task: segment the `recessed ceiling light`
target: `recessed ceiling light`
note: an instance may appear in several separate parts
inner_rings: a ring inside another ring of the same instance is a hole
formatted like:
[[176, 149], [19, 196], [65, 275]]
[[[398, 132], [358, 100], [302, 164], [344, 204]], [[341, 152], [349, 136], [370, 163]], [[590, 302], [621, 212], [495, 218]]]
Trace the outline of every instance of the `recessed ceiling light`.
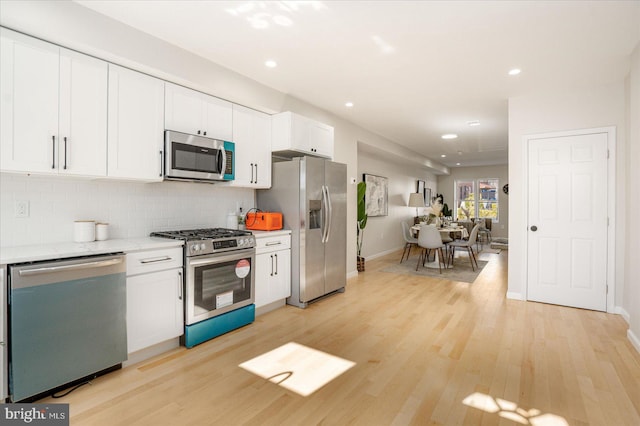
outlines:
[[462, 164], [458, 162], [458, 163], [455, 164], [458, 166], [460, 166]]
[[458, 137], [458, 135], [456, 134], [444, 134], [443, 136], [442, 134], [442, 139], [454, 139]]
[[444, 154], [442, 154], [441, 157], [444, 158], [447, 156]]
[[517, 68], [516, 68], [509, 70], [508, 74], [513, 76], [517, 75], [521, 73], [521, 70]]
[[268, 68], [273, 68], [277, 67], [277, 62], [273, 60], [268, 60], [265, 62], [265, 66], [270, 67]]
[[354, 106], [353, 102], [346, 102], [345, 105], [346, 107], [350, 108]]
[[466, 123], [470, 126], [479, 126], [480, 124], [481, 123], [477, 120], [471, 120], [473, 121], [469, 121]]

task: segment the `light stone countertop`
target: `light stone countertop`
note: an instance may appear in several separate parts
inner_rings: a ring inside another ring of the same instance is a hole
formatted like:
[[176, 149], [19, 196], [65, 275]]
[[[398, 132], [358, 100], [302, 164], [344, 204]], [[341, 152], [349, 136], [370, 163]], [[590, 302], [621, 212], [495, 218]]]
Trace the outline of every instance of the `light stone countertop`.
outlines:
[[291, 230], [281, 229], [283, 230], [265, 231], [253, 230], [251, 231], [257, 239], [258, 238], [271, 237], [283, 235], [287, 235], [291, 234]]
[[180, 240], [175, 240], [162, 238], [142, 237], [143, 238], [121, 239], [116, 239], [83, 243], [65, 242], [36, 245], [9, 247], [0, 248], [0, 265], [45, 260], [50, 260], [91, 255], [95, 255], [119, 252], [132, 252], [182, 246], [184, 242]]

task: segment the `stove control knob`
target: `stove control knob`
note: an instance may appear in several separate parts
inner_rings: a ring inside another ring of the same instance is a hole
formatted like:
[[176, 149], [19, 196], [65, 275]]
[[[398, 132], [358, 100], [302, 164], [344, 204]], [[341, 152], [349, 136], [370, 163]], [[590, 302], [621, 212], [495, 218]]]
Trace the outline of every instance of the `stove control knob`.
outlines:
[[201, 250], [205, 250], [206, 246], [205, 247], [205, 243], [201, 243], [199, 249]]
[[244, 239], [238, 239], [239, 246], [240, 245], [244, 245], [245, 241]]
[[193, 253], [198, 251], [199, 249], [198, 245], [196, 244], [195, 244], [191, 246], [191, 252], [193, 252]]

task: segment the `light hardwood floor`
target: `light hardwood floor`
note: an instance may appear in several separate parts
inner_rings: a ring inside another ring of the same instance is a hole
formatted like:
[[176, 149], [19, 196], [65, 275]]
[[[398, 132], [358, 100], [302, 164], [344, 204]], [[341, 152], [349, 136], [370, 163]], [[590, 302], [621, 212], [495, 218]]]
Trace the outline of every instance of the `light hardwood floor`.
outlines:
[[[458, 425], [530, 424], [535, 425], [640, 425], [640, 356], [626, 339], [626, 322], [618, 315], [505, 299], [507, 253], [482, 255], [491, 260], [473, 284], [381, 272], [385, 266], [399, 260], [400, 252], [366, 263], [367, 270], [348, 282], [347, 291], [322, 300], [303, 310], [288, 306], [257, 318], [255, 323], [188, 350], [182, 348], [102, 377], [62, 399], [39, 401], [70, 403], [72, 425], [319, 425], [425, 425], [429, 424]], [[354, 366], [306, 398], [246, 371], [237, 365], [292, 341], [355, 362]]]

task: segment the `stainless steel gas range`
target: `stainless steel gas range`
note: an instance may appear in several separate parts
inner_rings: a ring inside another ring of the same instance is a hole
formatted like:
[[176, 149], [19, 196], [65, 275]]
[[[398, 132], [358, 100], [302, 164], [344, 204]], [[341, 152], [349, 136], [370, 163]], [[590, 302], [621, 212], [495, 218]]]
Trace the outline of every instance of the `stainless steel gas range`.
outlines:
[[154, 237], [178, 239], [185, 241], [184, 251], [185, 279], [185, 331], [183, 342], [188, 348], [250, 323], [255, 320], [254, 292], [255, 280], [254, 266], [255, 262], [255, 239], [250, 231], [219, 228], [205, 229], [184, 230], [150, 233]]

